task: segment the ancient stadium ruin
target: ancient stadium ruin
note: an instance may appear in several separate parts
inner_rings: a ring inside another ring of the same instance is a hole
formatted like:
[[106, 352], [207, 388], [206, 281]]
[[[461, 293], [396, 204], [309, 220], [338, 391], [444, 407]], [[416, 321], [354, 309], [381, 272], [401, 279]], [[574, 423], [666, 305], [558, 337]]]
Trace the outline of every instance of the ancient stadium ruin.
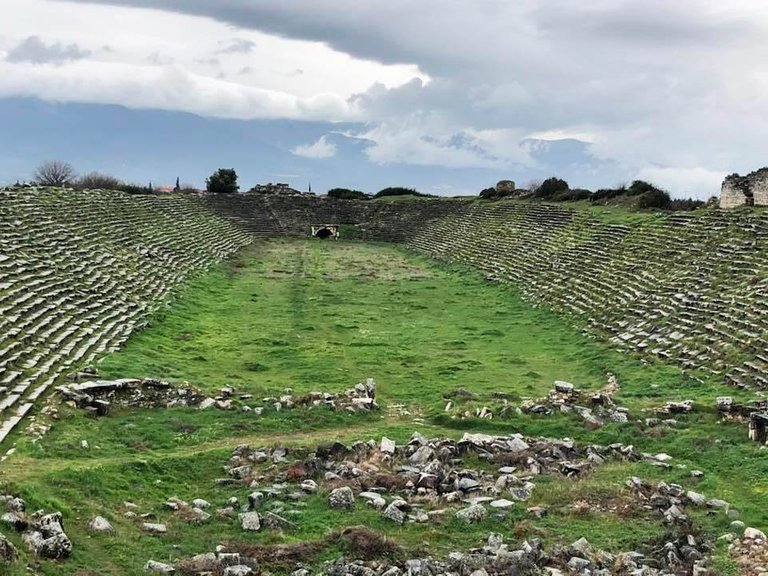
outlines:
[[[764, 533], [748, 527], [767, 520], [759, 503], [765, 488], [760, 447], [768, 441], [765, 389], [768, 384], [768, 218], [760, 211], [625, 214], [516, 199], [493, 201], [421, 198], [406, 202], [357, 201], [289, 194], [133, 195], [110, 191], [13, 188], [0, 191], [0, 533], [0, 572], [59, 574], [106, 573], [246, 574], [267, 573], [387, 576], [538, 574], [720, 574], [723, 566], [757, 576], [768, 546]], [[99, 362], [154, 329], [161, 332], [171, 325], [145, 355], [172, 374], [176, 362], [208, 370], [214, 356], [231, 354], [222, 387], [150, 372], [138, 361], [117, 377], [101, 377]], [[202, 349], [182, 319], [200, 320], [201, 309], [185, 309], [185, 290], [197, 281], [197, 293], [231, 312], [231, 325], [204, 318], [219, 340]], [[241, 357], [222, 343], [239, 323], [264, 355]], [[259, 313], [280, 317], [279, 331], [258, 330]], [[433, 358], [440, 386], [428, 388], [425, 364]], [[229, 293], [221, 288], [245, 269], [254, 273]], [[284, 292], [259, 307], [267, 291], [279, 285]], [[494, 354], [474, 357], [475, 339]], [[290, 361], [304, 364], [285, 374], [275, 374]], [[370, 333], [394, 315], [400, 322]], [[375, 307], [365, 299], [379, 289]], [[437, 335], [440, 325], [457, 331]]]

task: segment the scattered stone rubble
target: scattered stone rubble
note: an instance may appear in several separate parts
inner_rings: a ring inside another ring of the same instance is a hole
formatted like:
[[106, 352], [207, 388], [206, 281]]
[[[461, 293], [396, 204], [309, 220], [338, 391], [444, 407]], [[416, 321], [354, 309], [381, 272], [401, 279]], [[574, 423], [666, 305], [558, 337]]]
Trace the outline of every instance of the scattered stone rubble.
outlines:
[[656, 411], [660, 414], [687, 414], [692, 412], [694, 408], [694, 401], [690, 400], [684, 400], [682, 401], [670, 401], [665, 403], [665, 405]]
[[[464, 420], [472, 417], [492, 419], [496, 415], [502, 418], [507, 418], [516, 413], [540, 414], [549, 416], [555, 413], [572, 413], [578, 416], [591, 428], [598, 428], [609, 422], [628, 423], [628, 409], [615, 405], [612, 396], [619, 388], [614, 376], [610, 373], [608, 386], [596, 393], [584, 393], [568, 382], [557, 380], [545, 399], [524, 400], [519, 407], [511, 405], [505, 398], [501, 407], [478, 406], [473, 412], [465, 410], [459, 415]], [[453, 391], [445, 409], [449, 413], [455, 408], [455, 401], [478, 398], [475, 394], [460, 389]]]
[[342, 393], [314, 392], [302, 396], [293, 395], [291, 390], [287, 389], [285, 394], [280, 397], [263, 399], [264, 404], [272, 406], [275, 410], [288, 409], [299, 407], [306, 408], [323, 407], [335, 410], [354, 412], [378, 410], [380, 408], [376, 401], [376, 384], [373, 378], [367, 378], [364, 382], [358, 383], [352, 388], [346, 390]]
[[18, 557], [18, 552], [11, 542], [0, 531], [0, 564], [5, 563], [10, 563], [15, 562]]
[[768, 573], [768, 540], [763, 532], [752, 528], [747, 528], [740, 539], [734, 539], [729, 548], [729, 552], [736, 564], [741, 576], [762, 576]]
[[691, 519], [686, 511], [688, 507], [693, 507], [706, 509], [714, 513], [721, 511], [730, 518], [738, 518], [738, 512], [732, 509], [729, 502], [720, 499], [708, 498], [703, 494], [690, 490], [686, 490], [680, 485], [661, 482], [657, 484], [652, 484], [635, 477], [625, 482], [639, 503], [648, 510], [656, 511], [662, 515], [665, 523], [671, 525], [691, 526]]
[[371, 378], [341, 393], [315, 392], [305, 395], [294, 395], [288, 388], [282, 396], [262, 398], [260, 406], [249, 406], [250, 401], [254, 398], [249, 394], [237, 394], [233, 387], [222, 388], [218, 396], [210, 397], [187, 384], [177, 387], [161, 379], [140, 379], [97, 380], [66, 384], [55, 389], [66, 399], [95, 416], [107, 416], [112, 406], [143, 408], [197, 407], [202, 410], [213, 408], [224, 410], [236, 409], [235, 400], [242, 410], [260, 415], [266, 410], [272, 409], [278, 411], [285, 409], [324, 407], [329, 409], [355, 412], [377, 410], [375, 381]]
[[[537, 538], [526, 540], [516, 546], [505, 543], [503, 534], [491, 533], [484, 546], [463, 552], [455, 551], [442, 558], [424, 557], [396, 561], [380, 559], [366, 561], [343, 558], [325, 562], [319, 569], [311, 571], [302, 563], [297, 563], [293, 576], [425, 576], [442, 574], [460, 576], [544, 575], [557, 576], [568, 574], [583, 576], [610, 576], [614, 574], [635, 574], [645, 576], [669, 576], [679, 574], [714, 575], [704, 554], [712, 551], [709, 546], [700, 544], [691, 536], [671, 540], [645, 552], [633, 551], [621, 554], [612, 554], [593, 547], [584, 537], [567, 546], [558, 546], [546, 552]], [[225, 574], [229, 575], [252, 574], [259, 568], [258, 560], [246, 554], [227, 552], [227, 546], [218, 546], [216, 552], [197, 555], [182, 563], [185, 574]], [[150, 561], [145, 568], [149, 571], [168, 573], [173, 567]]]
[[[164, 506], [180, 519], [191, 522], [205, 521], [214, 516], [239, 522], [243, 533], [297, 529], [309, 496], [326, 495], [328, 506], [343, 514], [359, 506], [372, 507], [393, 524], [426, 523], [451, 517], [467, 523], [503, 520], [507, 512], [529, 499], [536, 487], [533, 481], [543, 473], [576, 478], [604, 462], [613, 460], [667, 463], [669, 456], [641, 454], [628, 445], [580, 445], [568, 439], [528, 438], [518, 434], [499, 436], [466, 433], [460, 440], [428, 439], [416, 431], [404, 446], [386, 438], [345, 445], [337, 442], [318, 446], [315, 450], [237, 446], [225, 467], [228, 476], [217, 481], [222, 486], [248, 487], [252, 490], [244, 500], [232, 495], [221, 509], [198, 497], [188, 502], [174, 497], [165, 501]], [[662, 576], [675, 574], [714, 575], [709, 562], [714, 543], [696, 532], [688, 508], [697, 507], [736, 517], [728, 503], [667, 483], [650, 484], [634, 477], [626, 482], [638, 506], [656, 515], [667, 526], [668, 536], [640, 549], [616, 555], [592, 547], [586, 539], [545, 551], [538, 540], [530, 539], [514, 546], [505, 544], [502, 535], [492, 533], [484, 547], [463, 552], [456, 551], [443, 558], [382, 559], [363, 561], [344, 558], [329, 562], [310, 573], [306, 564], [296, 563], [294, 576], [389, 576], [453, 574], [460, 576], [491, 576], [507, 574], [603, 576], [620, 575]], [[262, 560], [222, 543], [213, 551], [179, 561], [174, 565], [151, 559], [144, 566], [148, 573], [252, 575], [263, 569]], [[141, 530], [158, 536], [168, 532], [166, 525], [149, 522], [153, 514], [136, 514], [137, 506], [127, 501], [125, 516], [137, 519]], [[98, 516], [90, 522], [91, 529], [110, 534], [111, 524]], [[760, 531], [746, 530], [743, 545], [753, 546]], [[530, 518], [546, 516], [546, 508], [527, 508]], [[23, 502], [6, 497], [8, 509], [23, 509]], [[733, 553], [745, 556], [735, 544]], [[467, 468], [467, 461], [480, 463]]]
[[[397, 525], [407, 522], [426, 523], [435, 518], [453, 515], [465, 522], [477, 522], [490, 515], [498, 519], [504, 518], [509, 509], [530, 498], [536, 486], [534, 480], [540, 473], [576, 477], [608, 460], [663, 462], [669, 457], [640, 454], [630, 446], [615, 443], [609, 446], [587, 445], [581, 446], [568, 439], [525, 438], [521, 435], [493, 436], [482, 434], [465, 434], [461, 440], [428, 439], [416, 431], [407, 444], [399, 446], [391, 440], [360, 442], [347, 446], [338, 442], [319, 446], [316, 451], [256, 448], [245, 445], [237, 447], [225, 468], [228, 477], [217, 480], [219, 484], [247, 485], [254, 490], [242, 512], [260, 512], [264, 510], [290, 517], [301, 516], [301, 500], [321, 490], [327, 490], [329, 507], [346, 510], [362, 505], [380, 510], [383, 517]], [[486, 463], [482, 468], [467, 468], [463, 462], [470, 456]]]
[[199, 406], [207, 397], [189, 386], [175, 387], [165, 381], [154, 379], [119, 379], [117, 380], [99, 380], [68, 384], [57, 387], [56, 390], [66, 399], [73, 402], [79, 407], [96, 416], [108, 416], [111, 406], [149, 408]]
[[549, 415], [556, 411], [567, 413], [574, 413], [584, 420], [587, 425], [592, 428], [599, 428], [607, 422], [628, 423], [628, 412], [626, 408], [616, 406], [612, 398], [612, 392], [602, 391], [588, 395], [583, 393], [572, 384], [564, 381], [556, 381], [553, 389], [549, 391], [547, 398], [543, 401], [527, 401], [521, 407], [523, 412]]
[[[31, 551], [40, 558], [55, 559], [67, 558], [72, 553], [72, 542], [64, 531], [61, 513], [56, 512], [48, 514], [41, 510], [30, 513], [26, 512], [26, 504], [22, 499], [9, 495], [1, 495], [0, 500], [0, 510], [4, 511], [0, 519], [0, 525], [10, 528], [22, 534], [22, 539]], [[18, 554], [14, 547], [4, 536], [0, 534], [0, 558], [9, 561], [15, 560]]]

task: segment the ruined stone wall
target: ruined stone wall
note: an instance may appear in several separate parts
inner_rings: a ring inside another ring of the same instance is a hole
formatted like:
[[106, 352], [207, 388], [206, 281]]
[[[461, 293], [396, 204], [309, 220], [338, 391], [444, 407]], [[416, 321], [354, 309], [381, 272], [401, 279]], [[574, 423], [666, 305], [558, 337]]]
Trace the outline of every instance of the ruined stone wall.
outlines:
[[720, 203], [720, 207], [724, 209], [729, 209], [747, 205], [747, 197], [743, 190], [726, 181], [721, 188]]
[[764, 169], [755, 173], [752, 177], [751, 182], [751, 188], [754, 200], [754, 205], [759, 206], [768, 206], [768, 170]]
[[745, 205], [768, 206], [768, 168], [763, 168], [745, 176], [741, 176], [737, 174], [733, 174], [727, 177], [722, 184], [720, 202], [720, 207], [726, 209]]

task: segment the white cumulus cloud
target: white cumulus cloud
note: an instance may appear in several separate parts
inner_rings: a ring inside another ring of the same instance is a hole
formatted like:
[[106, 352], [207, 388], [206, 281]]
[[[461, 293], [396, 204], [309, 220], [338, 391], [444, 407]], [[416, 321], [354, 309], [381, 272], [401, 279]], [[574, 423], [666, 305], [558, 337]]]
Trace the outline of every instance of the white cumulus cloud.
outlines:
[[337, 145], [329, 141], [326, 136], [322, 136], [315, 142], [310, 144], [300, 145], [292, 149], [291, 152], [295, 155], [307, 158], [316, 159], [324, 159], [334, 157], [337, 152]]

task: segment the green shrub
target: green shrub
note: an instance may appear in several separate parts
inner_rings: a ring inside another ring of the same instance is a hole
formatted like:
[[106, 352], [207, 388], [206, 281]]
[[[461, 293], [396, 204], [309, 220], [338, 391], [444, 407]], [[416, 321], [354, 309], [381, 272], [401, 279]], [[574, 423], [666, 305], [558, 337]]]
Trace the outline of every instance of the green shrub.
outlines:
[[81, 190], [92, 190], [96, 189], [111, 190], [118, 190], [124, 183], [117, 178], [113, 176], [97, 172], [91, 172], [76, 179], [74, 183], [74, 188]]
[[709, 205], [708, 202], [700, 200], [695, 200], [691, 198], [686, 199], [672, 199], [666, 209], [673, 211], [690, 211], [699, 209]]
[[237, 182], [238, 177], [234, 169], [226, 169], [220, 168], [209, 177], [206, 180], [206, 188], [209, 193], [237, 193], [239, 189]]
[[639, 194], [636, 205], [637, 209], [665, 209], [670, 203], [671, 199], [668, 193], [659, 189], [654, 189]]
[[494, 187], [490, 187], [483, 190], [479, 193], [479, 197], [483, 199], [494, 200], [517, 195], [515, 190], [498, 190]]
[[327, 195], [329, 198], [342, 199], [365, 200], [370, 199], [370, 196], [362, 191], [344, 188], [335, 188], [328, 190]]
[[551, 177], [544, 181], [536, 190], [534, 194], [535, 197], [545, 199], [550, 199], [557, 193], [565, 191], [569, 189], [569, 185], [565, 180], [554, 177]]
[[556, 202], [579, 201], [591, 199], [593, 193], [589, 190], [585, 189], [568, 189], [557, 193], [550, 199]]
[[639, 180], [634, 180], [630, 186], [626, 189], [626, 194], [632, 196], [638, 196], [650, 192], [656, 193], [662, 191], [659, 188], [645, 181]]
[[154, 192], [151, 185], [145, 186], [137, 184], [126, 183], [122, 183], [114, 189], [130, 194], [153, 194]]
[[590, 199], [591, 203], [605, 203], [605, 201], [621, 196], [626, 195], [627, 189], [626, 185], [622, 185], [616, 188], [600, 189], [593, 193]]
[[374, 195], [374, 198], [379, 198], [391, 196], [409, 196], [426, 197], [431, 196], [419, 192], [413, 188], [397, 187], [388, 187], [383, 189]]

